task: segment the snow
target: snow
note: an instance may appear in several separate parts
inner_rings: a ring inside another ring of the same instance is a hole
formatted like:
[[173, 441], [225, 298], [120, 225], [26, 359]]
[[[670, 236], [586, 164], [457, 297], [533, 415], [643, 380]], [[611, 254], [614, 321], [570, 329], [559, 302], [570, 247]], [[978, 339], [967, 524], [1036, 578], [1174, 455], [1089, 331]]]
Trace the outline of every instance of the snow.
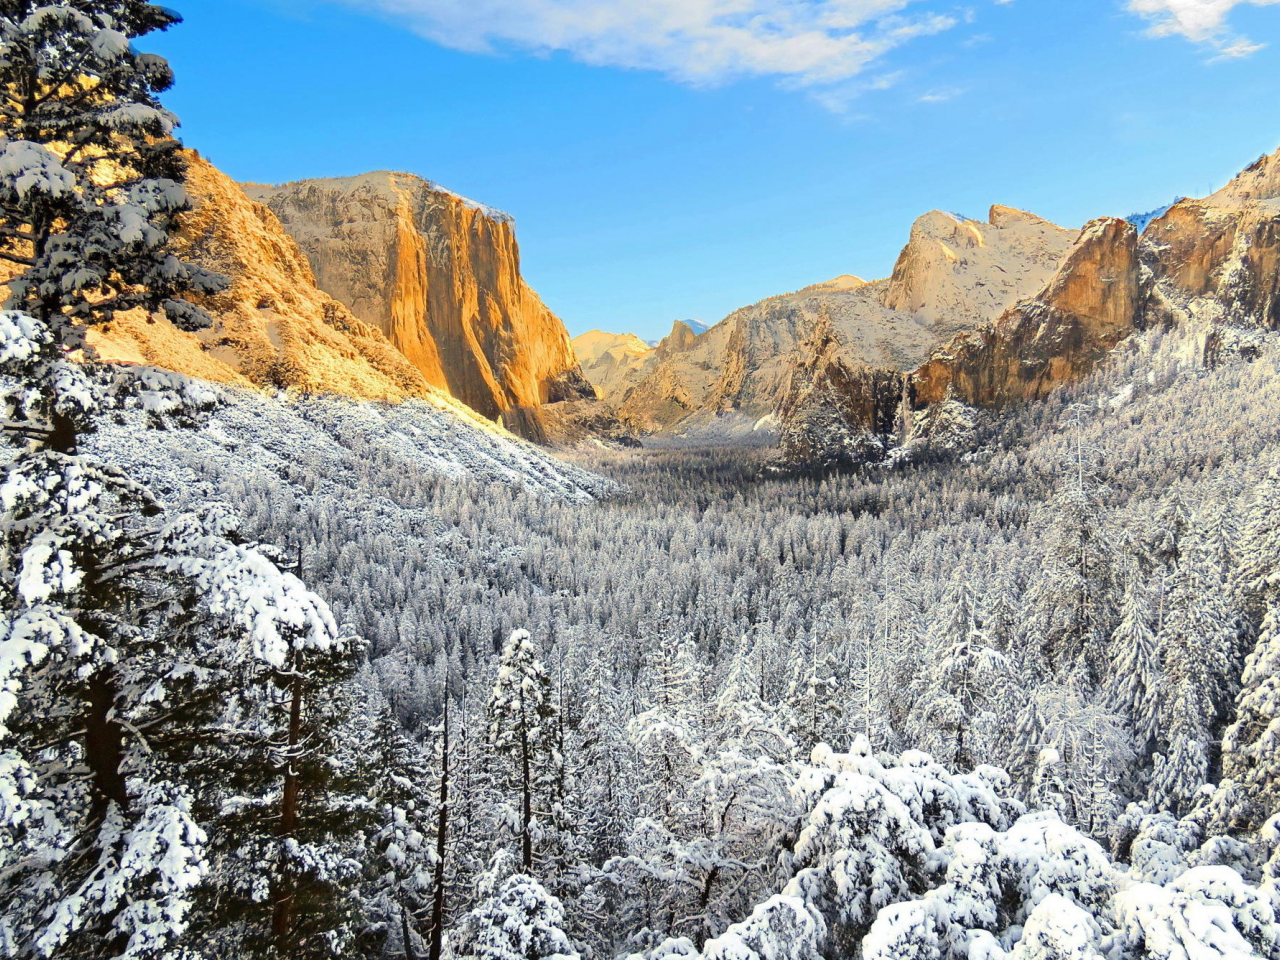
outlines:
[[826, 934], [826, 926], [821, 916], [796, 897], [774, 896], [756, 908], [749, 918], [728, 928], [724, 934], [707, 942], [702, 952], [703, 960], [820, 960], [822, 947]]
[[17, 311], [0, 311], [0, 363], [5, 365], [30, 360], [37, 356], [42, 348], [51, 342], [51, 336], [46, 325], [25, 313]]
[[[406, 470], [449, 478], [524, 487], [535, 494], [585, 504], [616, 489], [614, 483], [559, 461], [532, 445], [454, 412], [454, 408], [417, 400], [395, 405], [356, 402], [334, 397], [269, 397], [254, 391], [222, 387], [138, 367], [141, 378], [119, 422], [106, 422], [88, 442], [98, 457], [141, 473], [160, 489], [201, 501], [219, 501], [218, 489], [235, 480], [267, 475], [290, 477], [300, 462], [313, 462], [324, 479], [308, 495], [319, 497], [327, 492], [346, 504], [363, 501], [372, 523], [382, 510], [398, 510], [376, 491], [352, 486], [348, 478], [361, 476], [366, 460], [403, 464]], [[147, 412], [178, 406], [215, 407], [198, 430], [147, 431]], [[434, 522], [424, 515], [423, 524], [430, 527]]]
[[75, 188], [75, 179], [53, 152], [35, 143], [0, 138], [0, 189], [7, 191], [11, 189], [18, 198], [25, 199], [34, 194], [44, 198], [58, 198], [70, 196]]
[[1139, 883], [1121, 892], [1115, 899], [1116, 918], [1122, 940], [1128, 948], [1154, 960], [1245, 960], [1256, 956], [1248, 941], [1234, 928], [1231, 910], [1219, 902], [1199, 899], [1153, 884]]
[[236, 624], [244, 633], [254, 658], [277, 669], [285, 669], [294, 653], [339, 651], [353, 641], [341, 638], [329, 607], [292, 574], [283, 572], [254, 548], [233, 544], [192, 517], [183, 517], [171, 524], [162, 535], [173, 552], [166, 566], [193, 579], [202, 603], [214, 614]]

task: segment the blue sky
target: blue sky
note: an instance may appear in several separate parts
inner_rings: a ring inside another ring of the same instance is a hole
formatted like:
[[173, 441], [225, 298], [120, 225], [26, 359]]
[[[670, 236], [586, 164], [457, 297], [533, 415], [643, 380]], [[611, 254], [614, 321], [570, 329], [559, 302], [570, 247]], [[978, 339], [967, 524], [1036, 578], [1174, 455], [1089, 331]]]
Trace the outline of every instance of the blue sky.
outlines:
[[524, 0], [170, 0], [187, 22], [146, 46], [170, 56], [179, 82], [166, 101], [182, 119], [185, 140], [240, 181], [274, 182], [392, 168], [414, 172], [515, 215], [525, 275], [574, 334], [596, 327], [660, 337], [679, 316], [715, 321], [739, 306], [847, 272], [871, 278], [887, 275], [915, 217], [935, 207], [981, 218], [993, 202], [1025, 208], [1066, 225], [1154, 208], [1179, 195], [1203, 195], [1280, 142], [1280, 0]]

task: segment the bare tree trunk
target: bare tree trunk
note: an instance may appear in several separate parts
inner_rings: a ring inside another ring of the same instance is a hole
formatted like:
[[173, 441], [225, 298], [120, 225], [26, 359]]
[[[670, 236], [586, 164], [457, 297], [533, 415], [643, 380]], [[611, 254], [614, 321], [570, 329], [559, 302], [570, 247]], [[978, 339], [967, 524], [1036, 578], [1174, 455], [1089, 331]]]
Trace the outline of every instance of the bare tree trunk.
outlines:
[[403, 946], [403, 950], [406, 960], [419, 960], [413, 946], [410, 926], [408, 918], [408, 912], [402, 901], [400, 904]]
[[[302, 675], [296, 674], [292, 682], [290, 712], [281, 806], [281, 816], [278, 835], [282, 842], [293, 835], [296, 828], [298, 809], [299, 779], [295, 765], [297, 748], [301, 738], [301, 712], [303, 689]], [[273, 914], [273, 931], [278, 951], [282, 954], [292, 953], [289, 939], [294, 923], [296, 891], [288, 870], [284, 868], [276, 895]]]
[[110, 804], [115, 803], [122, 809], [126, 809], [128, 800], [125, 780], [121, 770], [123, 759], [124, 729], [110, 717], [115, 704], [116, 688], [114, 677], [107, 669], [94, 676], [87, 693], [86, 730], [85, 739], [86, 761], [92, 773], [95, 790], [93, 801], [93, 817], [98, 820], [105, 814]]
[[448, 692], [446, 687], [443, 721], [443, 735], [436, 847], [437, 856], [434, 873], [434, 883], [429, 960], [441, 960], [444, 923], [447, 835], [449, 816], [448, 810], [450, 745]]
[[532, 810], [530, 756], [528, 737], [528, 724], [525, 708], [524, 693], [521, 689], [521, 723], [520, 727], [523, 805], [522, 848], [522, 862], [524, 871], [531, 872], [533, 864], [531, 830]]

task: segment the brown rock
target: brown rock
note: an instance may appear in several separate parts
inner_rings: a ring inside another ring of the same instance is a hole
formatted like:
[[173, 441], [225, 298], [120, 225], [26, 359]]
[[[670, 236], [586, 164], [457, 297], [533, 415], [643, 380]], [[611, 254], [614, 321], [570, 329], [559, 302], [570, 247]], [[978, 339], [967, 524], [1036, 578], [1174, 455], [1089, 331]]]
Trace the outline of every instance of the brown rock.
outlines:
[[994, 408], [1045, 396], [1051, 390], [1092, 370], [1115, 345], [1135, 330], [1141, 315], [1142, 297], [1136, 230], [1124, 220], [1106, 218], [1088, 223], [1069, 255], [1042, 293], [1017, 305], [991, 324], [956, 337], [948, 346], [939, 350], [910, 377], [909, 392], [914, 410], [942, 401], [951, 389], [957, 399], [973, 407]]
[[610, 396], [623, 420], [643, 431], [683, 431], [714, 418], [738, 418], [748, 425], [774, 413], [794, 387], [796, 368], [811, 363], [813, 344], [824, 341], [829, 360], [838, 354], [846, 369], [882, 368], [906, 372], [927, 358], [930, 351], [956, 332], [994, 319], [1014, 303], [1039, 291], [1051, 277], [1077, 235], [1032, 215], [1002, 207], [993, 207], [988, 222], [972, 221], [935, 211], [918, 219], [889, 279], [870, 283], [848, 275], [744, 307], [689, 343], [686, 337], [667, 338], [681, 349], [667, 350], [625, 394]]
[[269, 206], [305, 252], [321, 289], [348, 305], [356, 316], [383, 332], [426, 379], [479, 412], [533, 438], [542, 438], [541, 405], [594, 397], [594, 391], [581, 374], [566, 330], [522, 279], [513, 221], [507, 216], [457, 196], [413, 175], [383, 172], [345, 179], [304, 181], [277, 187], [248, 186], [245, 192]]
[[1268, 329], [1280, 329], [1280, 150], [1252, 165], [1221, 190], [1204, 199], [1180, 201], [1148, 227], [1142, 239], [1141, 257], [1156, 282], [1150, 321], [1176, 322], [1197, 319]]
[[249, 200], [235, 183], [194, 153], [189, 159], [188, 187], [195, 209], [184, 217], [174, 240], [176, 254], [226, 275], [232, 282], [228, 290], [201, 303], [215, 318], [214, 327], [197, 335], [181, 332], [162, 318], [125, 317], [105, 329], [91, 332], [91, 341], [104, 359], [148, 363], [209, 380], [340, 394], [353, 397], [393, 401], [433, 393], [430, 384], [376, 329], [358, 320], [344, 306], [316, 287], [306, 258], [269, 210]]

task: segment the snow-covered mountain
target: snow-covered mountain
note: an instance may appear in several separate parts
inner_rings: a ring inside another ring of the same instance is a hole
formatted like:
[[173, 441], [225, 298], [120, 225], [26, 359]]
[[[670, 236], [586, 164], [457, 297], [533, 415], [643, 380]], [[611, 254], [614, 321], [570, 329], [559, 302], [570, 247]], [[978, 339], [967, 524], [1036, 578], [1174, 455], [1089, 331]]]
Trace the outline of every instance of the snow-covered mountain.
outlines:
[[746, 429], [776, 411], [786, 390], [794, 353], [813, 335], [821, 316], [837, 331], [841, 354], [852, 364], [890, 365], [906, 371], [957, 330], [992, 319], [1008, 306], [1044, 285], [1077, 234], [1026, 212], [996, 206], [987, 221], [964, 220], [937, 210], [918, 219], [890, 277], [873, 283], [848, 275], [741, 308], [696, 338], [696, 342], [656, 363], [626, 394], [611, 397], [622, 419], [642, 430], [682, 434], [722, 430], [731, 421]]
[[743, 308], [695, 338], [697, 342], [655, 364], [633, 388], [612, 400], [624, 420], [643, 430], [682, 433], [724, 428], [730, 421], [746, 429], [775, 412], [787, 391], [793, 364], [821, 323], [829, 322], [836, 335], [835, 345], [844, 363], [908, 370], [954, 333], [992, 319], [1020, 299], [1039, 290], [1053, 274], [1078, 234], [1024, 212], [996, 205], [985, 223], [935, 211], [918, 219], [889, 279], [869, 283], [855, 276], [843, 276]]
[[1280, 322], [1280, 151], [1258, 161], [1218, 192], [1203, 200], [1181, 200], [1151, 222], [1141, 237], [1129, 221], [1109, 217], [1089, 223], [1043, 289], [1012, 306], [993, 321], [962, 331], [912, 371], [902, 373], [888, 364], [849, 364], [832, 345], [843, 341], [838, 331], [822, 331], [800, 355], [781, 410], [784, 458], [792, 463], [814, 465], [882, 459], [896, 443], [910, 443], [918, 424], [930, 421], [929, 410], [951, 401], [982, 410], [999, 410], [1018, 402], [1037, 399], [1089, 372], [1118, 344], [1135, 331], [1153, 326], [1208, 321], [1230, 328], [1276, 329]]
[[271, 396], [253, 388], [210, 386], [207, 391], [215, 406], [196, 429], [148, 430], [145, 409], [129, 409], [88, 440], [91, 448], [105, 460], [120, 464], [178, 505], [220, 502], [236, 511], [234, 491], [258, 484], [296, 485], [300, 470], [310, 476], [306, 496], [330, 500], [359, 517], [407, 510], [431, 526], [431, 517], [409, 504], [398, 507], [376, 487], [361, 483], [370, 463], [377, 461], [379, 476], [395, 475], [398, 465], [415, 476], [433, 476], [445, 481], [512, 486], [579, 504], [616, 489], [612, 482], [555, 458], [439, 393], [394, 404], [359, 401], [332, 396]]

